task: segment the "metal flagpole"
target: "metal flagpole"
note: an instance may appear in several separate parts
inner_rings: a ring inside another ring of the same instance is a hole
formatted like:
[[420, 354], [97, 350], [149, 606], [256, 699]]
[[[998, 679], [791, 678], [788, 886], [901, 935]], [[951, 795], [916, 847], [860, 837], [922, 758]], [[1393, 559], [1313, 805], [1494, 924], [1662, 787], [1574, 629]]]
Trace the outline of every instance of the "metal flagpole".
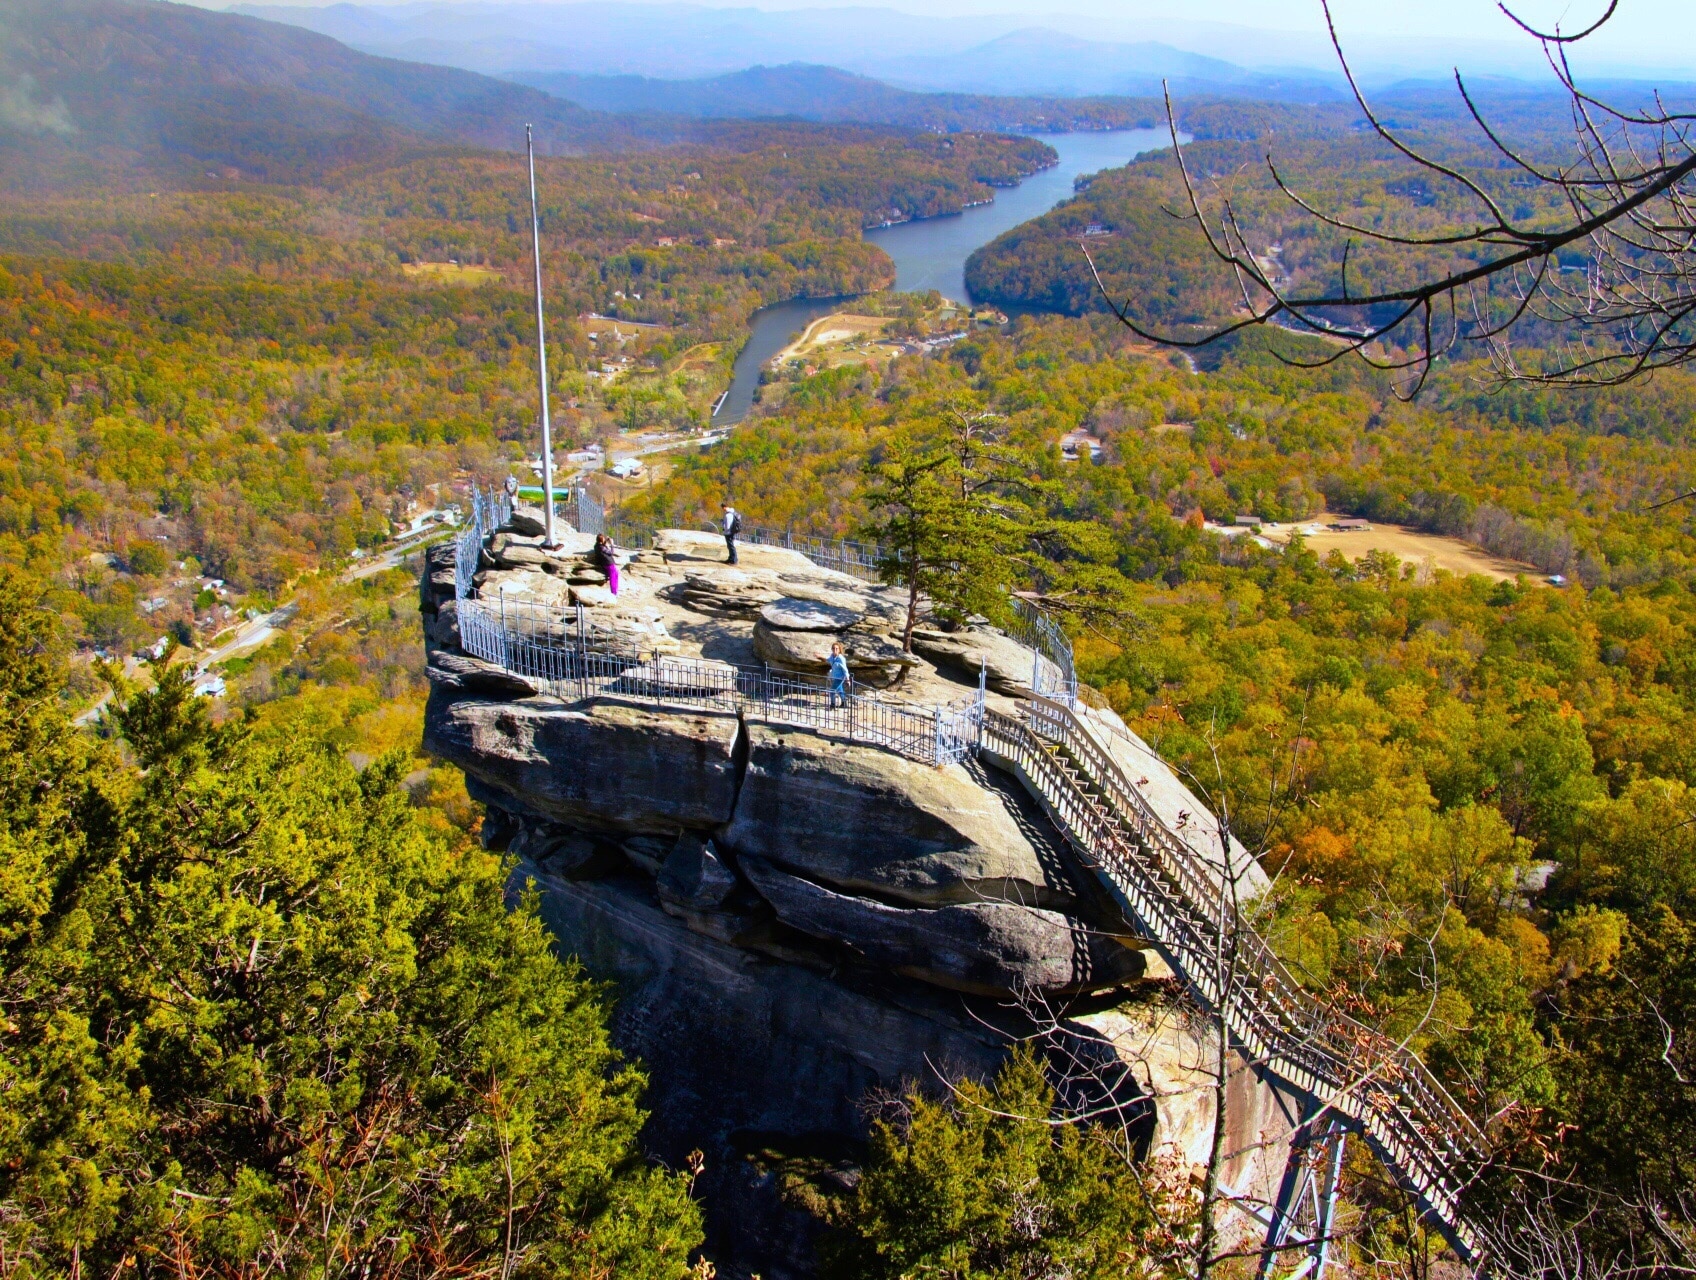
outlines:
[[532, 125], [526, 124], [526, 134], [532, 216], [538, 356], [538, 372], [540, 395], [542, 472], [544, 495], [545, 544], [551, 548], [557, 545], [554, 522], [553, 463], [551, 449], [551, 429], [545, 343], [544, 313], [539, 238], [539, 218], [536, 194]]

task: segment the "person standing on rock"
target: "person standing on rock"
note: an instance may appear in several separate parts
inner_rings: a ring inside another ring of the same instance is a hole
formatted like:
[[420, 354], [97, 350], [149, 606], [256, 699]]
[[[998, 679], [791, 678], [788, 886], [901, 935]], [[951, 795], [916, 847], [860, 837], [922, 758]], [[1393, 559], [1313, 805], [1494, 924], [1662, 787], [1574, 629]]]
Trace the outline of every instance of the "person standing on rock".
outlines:
[[843, 643], [839, 641], [833, 643], [828, 661], [828, 706], [834, 708], [839, 705], [846, 707], [850, 674]]
[[723, 530], [728, 552], [728, 563], [733, 565], [739, 562], [735, 540], [742, 527], [741, 517], [730, 503], [725, 503], [723, 510]]
[[593, 555], [593, 562], [607, 573], [609, 593], [616, 597], [619, 591], [619, 570], [616, 558], [616, 549], [609, 535], [603, 532], [597, 535]]

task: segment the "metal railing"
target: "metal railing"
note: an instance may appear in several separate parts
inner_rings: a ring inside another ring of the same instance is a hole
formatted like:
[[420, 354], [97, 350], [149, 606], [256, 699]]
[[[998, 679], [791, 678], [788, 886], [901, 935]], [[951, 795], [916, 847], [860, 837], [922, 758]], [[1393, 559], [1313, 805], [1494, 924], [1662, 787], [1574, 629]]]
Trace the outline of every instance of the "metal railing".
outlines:
[[579, 485], [574, 488], [571, 502], [557, 505], [567, 509], [562, 512], [579, 533], [598, 534], [608, 531], [605, 510], [584, 485]]
[[739, 538], [748, 544], [780, 547], [798, 551], [820, 566], [872, 582], [880, 581], [878, 565], [883, 553], [878, 544], [795, 533], [789, 530], [778, 531], [759, 527], [744, 526]]
[[1077, 684], [1072, 645], [1057, 622], [1039, 607], [1022, 598], [1014, 597], [1012, 601], [1013, 623], [1005, 629], [1007, 634], [1033, 651], [1032, 689], [1035, 694], [1060, 701], [1073, 708], [1077, 703]]
[[[1033, 650], [1032, 688], [1038, 695], [1077, 705], [1077, 683], [1072, 645], [1055, 619], [1035, 605], [1016, 596], [1012, 602], [1013, 621], [1005, 629], [1007, 635]], [[879, 544], [745, 525], [737, 537], [745, 545], [779, 547], [800, 552], [817, 565], [870, 582], [881, 582], [879, 563], [889, 558]], [[656, 529], [649, 525], [619, 520], [616, 507], [610, 517], [581, 486], [576, 492], [576, 513], [570, 517], [580, 533], [612, 533], [619, 544], [633, 549], [650, 546]], [[712, 525], [702, 531], [718, 534], [721, 528]]]
[[1229, 889], [1236, 869], [1199, 853], [1168, 829], [1069, 707], [1040, 697], [1025, 704], [1023, 719], [987, 711], [983, 721], [983, 747], [1013, 765], [1049, 812], [1085, 865], [1097, 870], [1135, 925], [1157, 944], [1200, 1004], [1214, 1011], [1248, 1056], [1354, 1124], [1461, 1249], [1475, 1256], [1487, 1246], [1487, 1232], [1467, 1218], [1460, 1197], [1488, 1156], [1484, 1136], [1418, 1057], [1397, 1043], [1336, 1011], [1303, 990], [1256, 931], [1243, 921]]
[[459, 643], [466, 652], [529, 680], [542, 691], [572, 702], [604, 697], [672, 710], [717, 711], [792, 726], [887, 749], [925, 764], [956, 764], [977, 747], [985, 700], [982, 675], [977, 695], [946, 705], [912, 704], [885, 698], [849, 682], [839, 691], [832, 690], [828, 680], [705, 659], [677, 657], [612, 644], [596, 635], [581, 606], [571, 615], [526, 602], [497, 600], [463, 599], [458, 606]]
[[455, 575], [456, 599], [463, 600], [470, 597], [484, 539], [511, 517], [513, 506], [511, 495], [503, 489], [491, 489], [486, 492], [474, 484], [470, 488], [471, 516], [456, 541]]

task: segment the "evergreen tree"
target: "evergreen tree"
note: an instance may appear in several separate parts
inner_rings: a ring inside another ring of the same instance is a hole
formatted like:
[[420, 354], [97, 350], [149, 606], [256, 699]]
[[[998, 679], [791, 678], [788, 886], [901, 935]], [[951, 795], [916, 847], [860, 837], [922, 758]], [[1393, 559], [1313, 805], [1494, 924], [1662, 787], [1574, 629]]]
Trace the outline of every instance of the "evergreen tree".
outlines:
[[1035, 1056], [1023, 1048], [1008, 1061], [991, 1087], [963, 1081], [947, 1103], [908, 1093], [898, 1122], [880, 1121], [874, 1128], [869, 1164], [842, 1216], [846, 1232], [830, 1263], [833, 1274], [864, 1280], [899, 1280], [920, 1276], [964, 1280], [1063, 1275], [1090, 1280], [1154, 1274], [1164, 1238], [1139, 1176], [1098, 1127], [1056, 1116], [1056, 1099]]
[[72, 729], [58, 709], [52, 621], [24, 583], [0, 578], [0, 910], [5, 1024], [0, 1049], [0, 1243], [19, 1274], [138, 1273], [408, 1276], [465, 1275], [683, 1276], [702, 1231], [684, 1178], [649, 1166], [636, 1148], [643, 1077], [610, 1048], [598, 990], [552, 953], [530, 897], [507, 910], [503, 862], [470, 844], [457, 846], [413, 817], [394, 757], [357, 772], [327, 745], [212, 722], [181, 671], [158, 664], [154, 690], [121, 693], [112, 716], [137, 764]]

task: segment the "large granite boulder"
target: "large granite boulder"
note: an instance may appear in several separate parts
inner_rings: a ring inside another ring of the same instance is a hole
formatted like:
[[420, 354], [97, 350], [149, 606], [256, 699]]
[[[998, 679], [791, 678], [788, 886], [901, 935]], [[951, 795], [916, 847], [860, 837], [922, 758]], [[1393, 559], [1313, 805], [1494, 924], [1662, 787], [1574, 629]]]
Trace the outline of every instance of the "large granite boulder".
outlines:
[[722, 839], [729, 847], [841, 889], [872, 894], [886, 900], [927, 906], [998, 900], [1055, 908], [1075, 906], [1076, 894], [1055, 836], [1011, 791], [977, 784], [960, 765], [935, 768], [877, 748], [831, 740], [803, 731], [750, 722], [748, 760], [734, 816]]
[[824, 601], [792, 596], [778, 599], [762, 607], [759, 612], [760, 622], [769, 629], [781, 631], [838, 633], [859, 622], [864, 613], [864, 604], [851, 596], [841, 601]]
[[438, 648], [429, 654], [425, 674], [434, 683], [495, 699], [512, 700], [534, 696], [538, 691], [537, 685], [525, 677], [471, 656]]
[[594, 830], [671, 833], [686, 827], [709, 829], [730, 822], [736, 795], [735, 749], [740, 726], [735, 715], [700, 712], [654, 711], [610, 701], [588, 703], [570, 708], [548, 701], [497, 702], [457, 696], [434, 685], [426, 709], [424, 740], [426, 748], [490, 787], [522, 800], [516, 807]]
[[458, 613], [459, 601], [450, 597], [433, 613], [426, 612], [423, 616], [426, 640], [440, 646], [455, 649], [462, 648], [462, 639], [459, 627]]
[[450, 540], [427, 547], [424, 554], [424, 567], [420, 579], [420, 613], [427, 615], [435, 614], [442, 604], [454, 600], [456, 593], [457, 540]]
[[1076, 919], [1057, 912], [1005, 902], [974, 902], [930, 908], [904, 908], [837, 892], [788, 873], [759, 858], [743, 856], [741, 870], [785, 925], [843, 946], [875, 965], [942, 987], [978, 995], [1007, 996], [1030, 990], [1057, 994], [1107, 989], [1138, 979], [1144, 970], [1140, 954], [1092, 931]]
[[774, 574], [763, 572], [751, 573], [738, 568], [701, 566], [685, 571], [682, 582], [671, 588], [671, 595], [683, 606], [712, 613], [754, 615], [765, 605], [783, 597]]
[[1030, 695], [1034, 656], [1030, 649], [999, 632], [983, 628], [975, 628], [954, 632], [915, 628], [912, 647], [921, 656], [973, 678], [984, 670], [988, 689], [1008, 696], [1017, 697]]
[[515, 504], [512, 509], [506, 522], [499, 531], [516, 533], [522, 536], [541, 536], [545, 530], [545, 513], [542, 509]]
[[885, 634], [854, 629], [838, 633], [773, 628], [762, 615], [753, 627], [753, 643], [756, 654], [770, 665], [803, 673], [822, 674], [827, 670], [832, 644], [842, 641], [850, 669], [857, 680], [882, 686], [890, 683], [915, 662], [912, 656], [903, 652], [897, 642]]
[[533, 566], [521, 566], [517, 568], [485, 570], [478, 575], [476, 582], [479, 599], [498, 610], [503, 597], [532, 616], [551, 614], [563, 622], [565, 614], [570, 610], [572, 589], [566, 579]]

